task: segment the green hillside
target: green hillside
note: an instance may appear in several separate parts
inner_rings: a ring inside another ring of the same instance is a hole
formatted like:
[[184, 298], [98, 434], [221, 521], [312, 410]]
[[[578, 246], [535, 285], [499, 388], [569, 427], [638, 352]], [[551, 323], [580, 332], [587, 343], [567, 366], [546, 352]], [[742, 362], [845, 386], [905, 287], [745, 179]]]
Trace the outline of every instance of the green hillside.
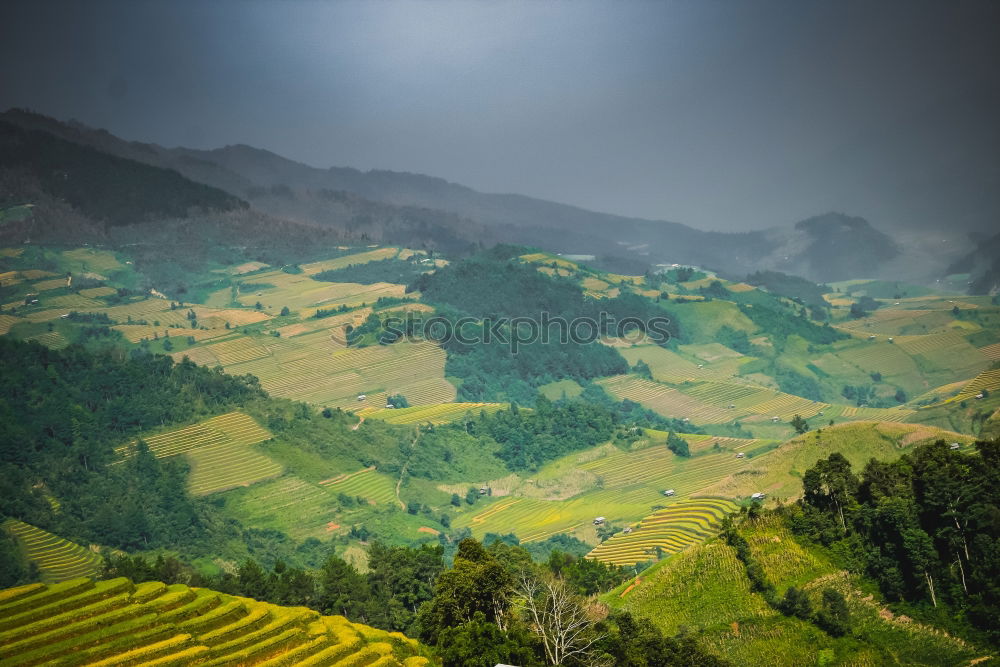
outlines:
[[790, 585], [807, 591], [814, 608], [819, 608], [821, 590], [832, 586], [847, 598], [854, 631], [851, 637], [833, 637], [810, 622], [785, 615], [771, 608], [759, 593], [755, 592], [734, 549], [719, 539], [690, 548], [643, 573], [640, 582], [626, 592], [624, 586], [602, 598], [613, 608], [626, 610], [652, 621], [667, 634], [686, 632], [703, 648], [736, 664], [802, 665], [807, 664], [879, 665], [958, 665], [987, 654], [962, 640], [890, 611], [859, 578], [842, 570], [818, 550], [802, 546], [777, 517], [769, 516], [742, 523], [740, 530], [780, 597]]

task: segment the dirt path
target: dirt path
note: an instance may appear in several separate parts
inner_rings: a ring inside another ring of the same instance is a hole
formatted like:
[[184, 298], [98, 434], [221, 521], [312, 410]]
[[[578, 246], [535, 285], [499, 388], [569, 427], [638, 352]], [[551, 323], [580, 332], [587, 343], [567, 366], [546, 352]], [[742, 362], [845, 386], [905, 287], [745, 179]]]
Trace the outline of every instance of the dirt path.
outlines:
[[420, 431], [418, 426], [416, 432], [416, 433], [410, 447], [410, 454], [401, 469], [399, 478], [395, 488], [395, 494], [401, 509], [406, 510], [406, 506], [400, 498], [400, 488], [407, 470], [412, 453], [416, 446], [420, 436]]
[[353, 431], [357, 431], [360, 426], [364, 421], [364, 417], [362, 416], [360, 417], [359, 418], [359, 422], [354, 425], [351, 429]]

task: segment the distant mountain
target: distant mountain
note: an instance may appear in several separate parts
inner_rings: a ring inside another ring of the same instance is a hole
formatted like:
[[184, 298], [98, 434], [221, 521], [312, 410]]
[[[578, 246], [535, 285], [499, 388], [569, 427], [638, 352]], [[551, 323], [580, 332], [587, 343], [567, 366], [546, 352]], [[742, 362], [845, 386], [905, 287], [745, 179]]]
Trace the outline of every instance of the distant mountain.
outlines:
[[832, 212], [793, 225], [743, 233], [706, 232], [679, 223], [623, 217], [514, 194], [487, 194], [438, 178], [417, 174], [377, 170], [365, 172], [343, 166], [320, 170], [267, 151], [240, 144], [212, 150], [170, 148], [119, 139], [110, 133], [13, 109], [0, 116], [0, 120], [49, 133], [110, 154], [175, 171], [194, 181], [221, 189], [265, 213], [296, 222], [334, 228], [348, 236], [452, 250], [500, 241], [538, 246], [559, 253], [596, 255], [595, 263], [607, 269], [637, 273], [659, 263], [697, 264], [735, 279], [760, 270], [776, 270], [823, 282], [858, 277], [879, 277], [879, 269], [901, 253], [894, 241], [862, 219]]
[[1000, 232], [978, 244], [975, 250], [952, 263], [948, 269], [948, 274], [969, 274], [969, 294], [994, 294], [1000, 291]]

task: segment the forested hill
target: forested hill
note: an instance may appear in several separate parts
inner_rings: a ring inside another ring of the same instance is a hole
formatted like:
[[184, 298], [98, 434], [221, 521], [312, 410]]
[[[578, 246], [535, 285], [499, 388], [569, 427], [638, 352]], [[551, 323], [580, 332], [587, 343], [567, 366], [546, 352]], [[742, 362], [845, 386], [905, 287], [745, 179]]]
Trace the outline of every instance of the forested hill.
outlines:
[[90, 219], [108, 226], [126, 225], [162, 218], [186, 218], [195, 210], [227, 211], [248, 206], [245, 202], [219, 189], [191, 181], [176, 172], [122, 158], [62, 139], [42, 131], [25, 129], [0, 120], [0, 177], [5, 186], [2, 205], [20, 204], [40, 193], [65, 202]]

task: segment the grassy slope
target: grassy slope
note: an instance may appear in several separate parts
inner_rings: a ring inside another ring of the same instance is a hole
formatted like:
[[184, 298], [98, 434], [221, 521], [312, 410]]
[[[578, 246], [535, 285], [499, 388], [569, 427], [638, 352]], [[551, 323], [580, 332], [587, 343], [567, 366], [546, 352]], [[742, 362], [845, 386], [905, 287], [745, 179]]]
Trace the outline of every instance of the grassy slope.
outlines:
[[641, 582], [622, 598], [623, 587], [606, 595], [609, 605], [649, 618], [668, 634], [691, 631], [705, 648], [737, 664], [799, 665], [816, 663], [822, 654], [837, 664], [870, 665], [919, 664], [926, 665], [959, 664], [979, 654], [960, 640], [894, 615], [861, 587], [863, 582], [838, 568], [820, 552], [799, 544], [776, 517], [763, 517], [740, 528], [780, 596], [790, 584], [805, 588], [817, 604], [822, 589], [831, 585], [847, 595], [855, 637], [834, 639], [808, 622], [783, 616], [769, 607], [760, 595], [752, 592], [741, 563], [735, 558], [735, 552], [720, 539], [697, 545], [646, 571]]
[[861, 468], [871, 457], [890, 461], [914, 446], [943, 439], [949, 442], [971, 443], [975, 438], [924, 425], [868, 422], [842, 424], [809, 432], [791, 439], [775, 449], [749, 460], [746, 468], [720, 480], [702, 491], [707, 494], [730, 496], [745, 496], [758, 491], [766, 492], [773, 498], [795, 498], [801, 493], [801, 475], [819, 460], [834, 452], [842, 453], [856, 468]]

